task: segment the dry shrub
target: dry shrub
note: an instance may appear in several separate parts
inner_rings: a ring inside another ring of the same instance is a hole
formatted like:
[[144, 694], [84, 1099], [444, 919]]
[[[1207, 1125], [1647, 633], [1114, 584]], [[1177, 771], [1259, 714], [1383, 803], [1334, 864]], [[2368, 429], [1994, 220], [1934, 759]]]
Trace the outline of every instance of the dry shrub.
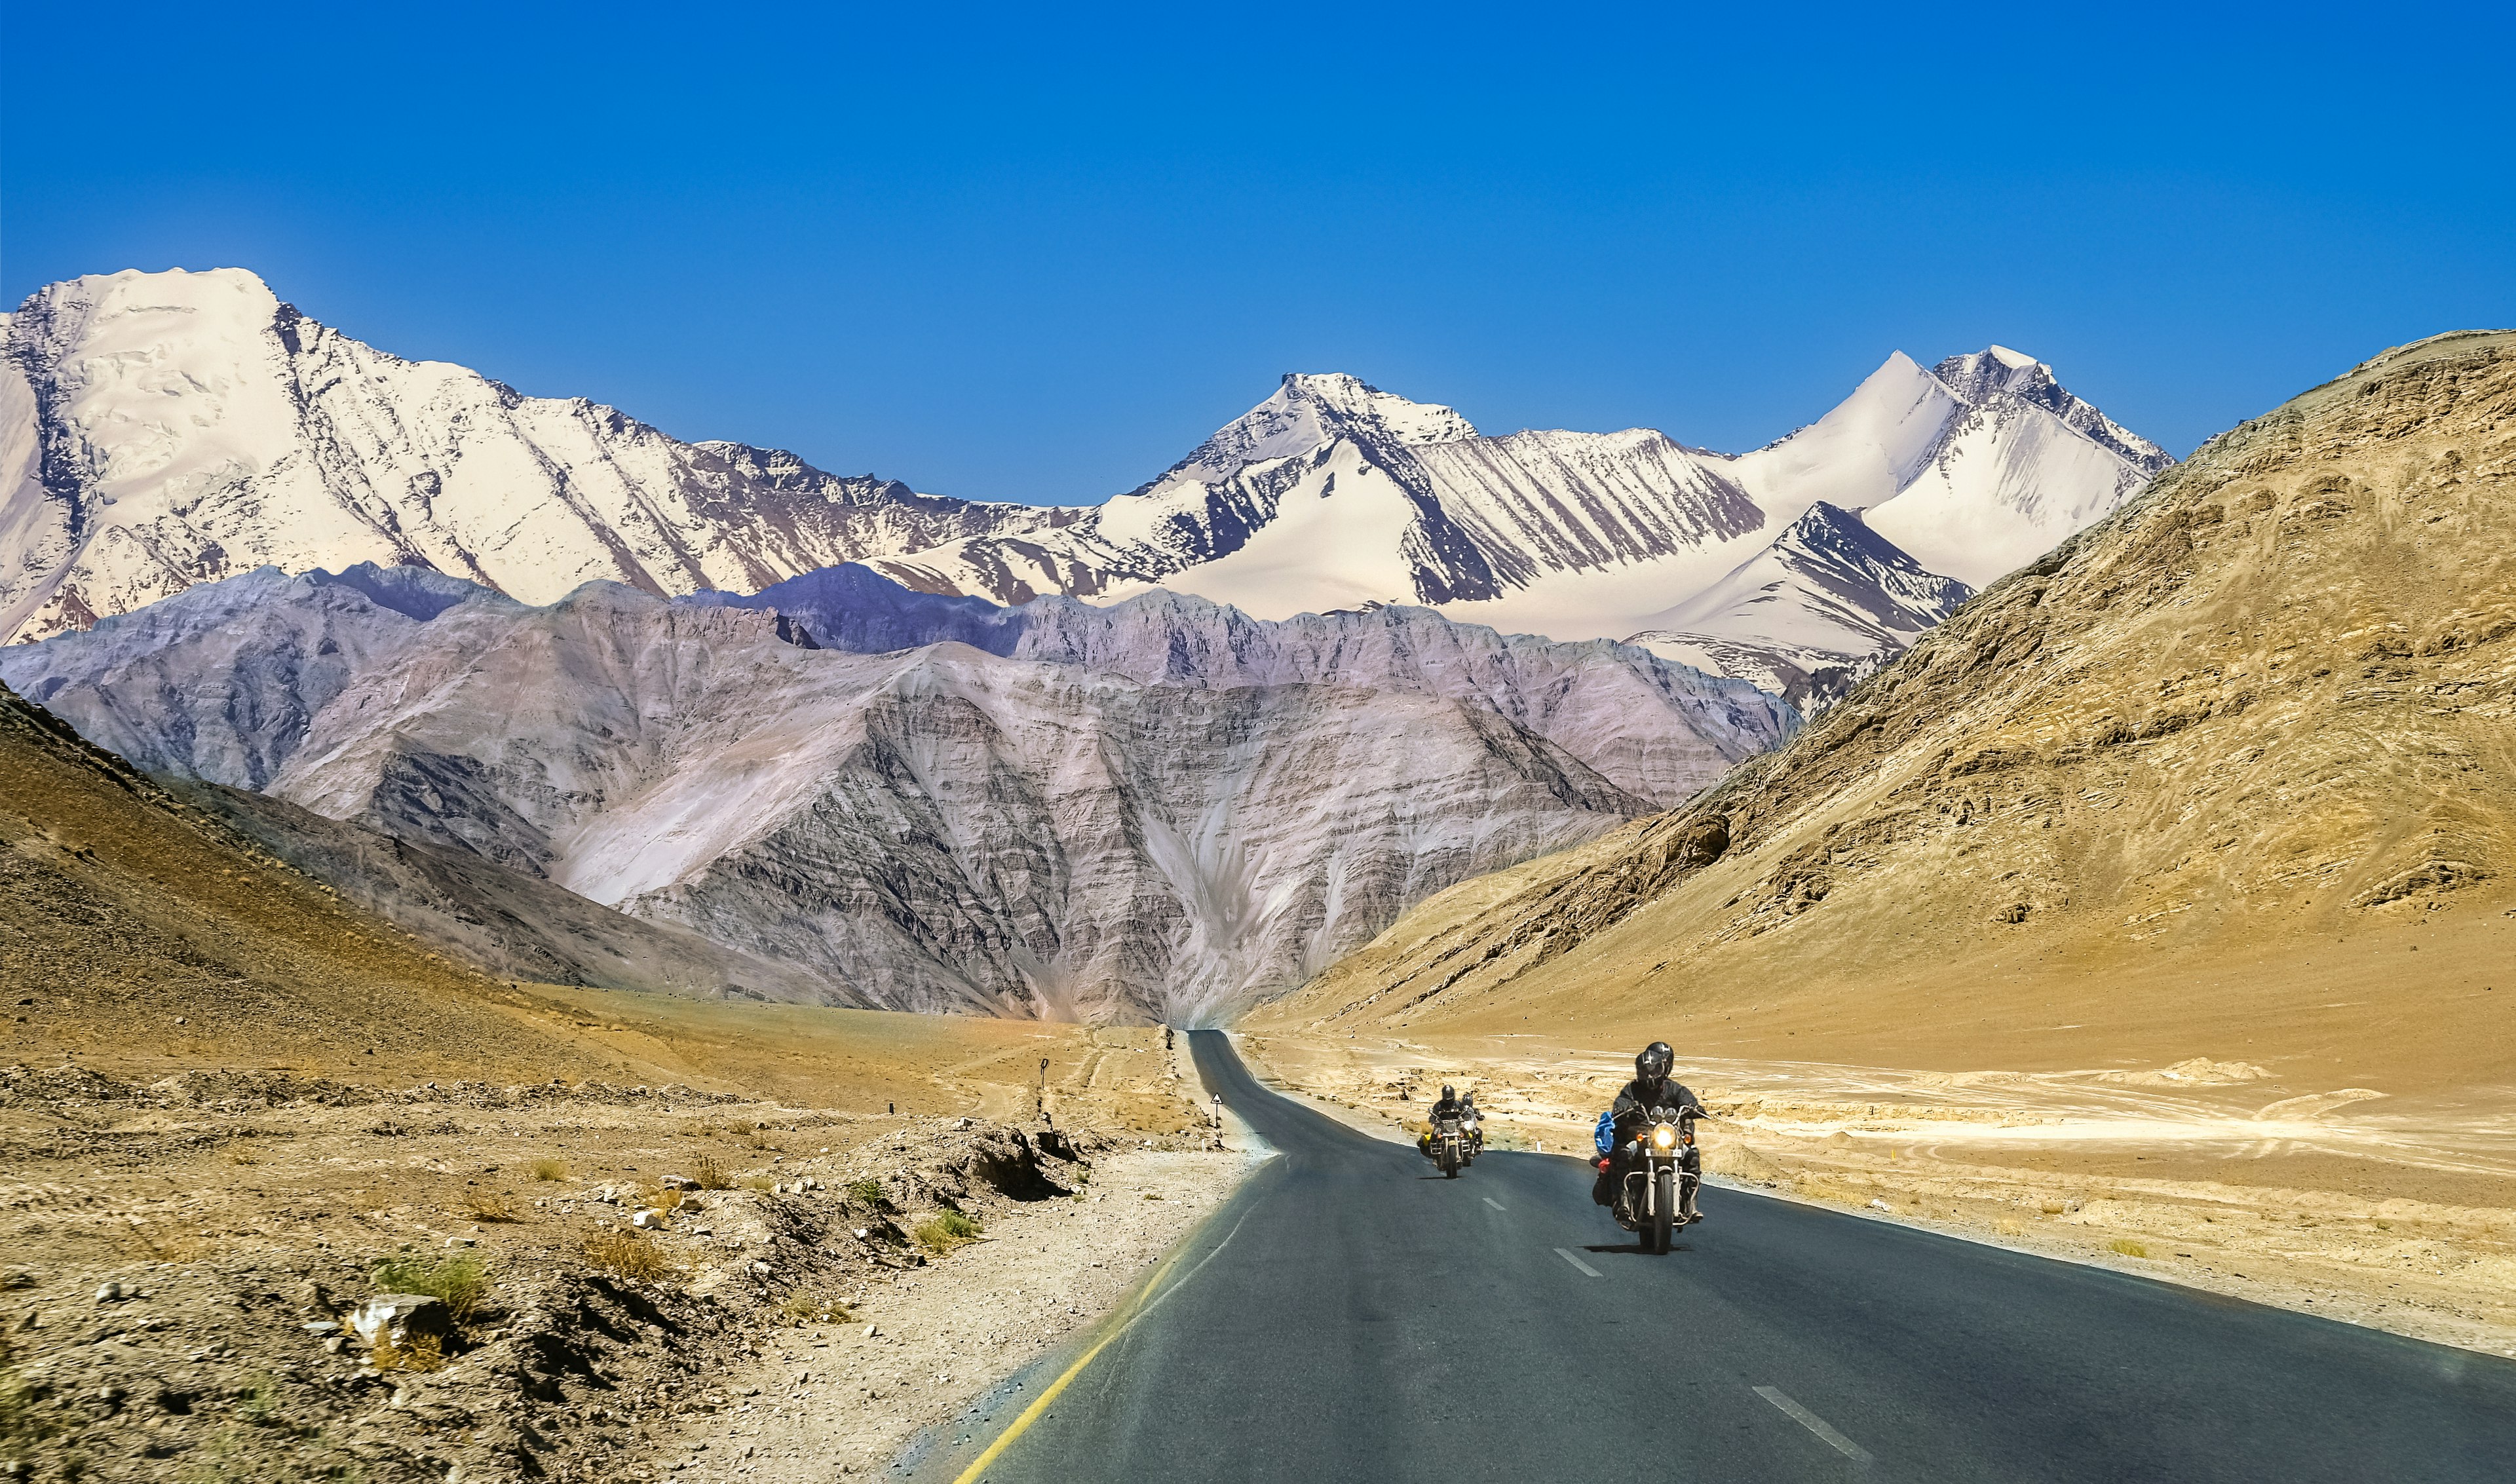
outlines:
[[2144, 1243], [2128, 1238], [2118, 1238], [2109, 1243], [2109, 1250], [2118, 1254], [2138, 1258], [2147, 1258], [2150, 1254]]
[[1996, 1235], [2007, 1238], [2016, 1238], [2024, 1235], [2026, 1229], [2024, 1223], [2013, 1217], [2002, 1217], [1995, 1224]]
[[801, 1323], [809, 1320], [842, 1323], [853, 1322], [855, 1317], [850, 1305], [838, 1299], [798, 1293], [787, 1297], [778, 1310], [786, 1318]]
[[876, 1210], [888, 1210], [891, 1205], [886, 1184], [879, 1178], [869, 1177], [855, 1181], [846, 1187], [846, 1195], [857, 1203]]
[[566, 1163], [554, 1157], [541, 1157], [530, 1162], [528, 1168], [531, 1178], [537, 1181], [548, 1182], [560, 1181], [567, 1178], [569, 1171]]
[[601, 1232], [585, 1241], [583, 1251], [587, 1262], [598, 1270], [634, 1282], [660, 1282], [678, 1275], [678, 1271], [660, 1246], [632, 1229], [617, 1228]]
[[470, 1252], [457, 1252], [434, 1262], [416, 1255], [402, 1255], [381, 1261], [372, 1268], [372, 1278], [378, 1293], [429, 1294], [444, 1301], [450, 1317], [458, 1323], [468, 1319], [489, 1288], [481, 1256]]
[[696, 1159], [692, 1177], [700, 1189], [714, 1191], [732, 1189], [732, 1178], [722, 1166], [712, 1155], [702, 1154]]
[[2048, 1216], [2059, 1215], [2066, 1213], [2067, 1207], [2062, 1203], [2048, 1202], [2042, 1204], [2040, 1208], [2041, 1213]]
[[458, 1208], [460, 1212], [474, 1221], [483, 1223], [520, 1223], [524, 1218], [511, 1198], [499, 1193], [482, 1192], [467, 1196]]
[[231, 1165], [242, 1166], [255, 1166], [263, 1164], [262, 1159], [250, 1149], [240, 1148], [230, 1152], [229, 1161]]
[[912, 1234], [917, 1244], [936, 1255], [946, 1254], [964, 1245], [977, 1241], [985, 1229], [982, 1225], [965, 1214], [957, 1211], [945, 1210], [916, 1226]]
[[440, 1370], [445, 1363], [440, 1340], [435, 1335], [421, 1335], [408, 1337], [398, 1344], [388, 1335], [381, 1335], [370, 1352], [370, 1362], [378, 1372], [398, 1371], [423, 1373]]

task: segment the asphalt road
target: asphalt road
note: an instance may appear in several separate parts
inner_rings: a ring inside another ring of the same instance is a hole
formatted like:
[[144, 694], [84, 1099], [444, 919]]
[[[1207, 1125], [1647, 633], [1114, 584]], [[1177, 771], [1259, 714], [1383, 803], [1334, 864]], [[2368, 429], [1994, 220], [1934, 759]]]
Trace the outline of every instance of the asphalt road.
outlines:
[[[2267, 1307], [1769, 1199], [1710, 1188], [1673, 1253], [1648, 1257], [1588, 1199], [1588, 1170], [1570, 1159], [1493, 1152], [1451, 1181], [1407, 1148], [1370, 1139], [1259, 1086], [1218, 1033], [1197, 1033], [1193, 1048], [1206, 1081], [1279, 1152], [1102, 1330], [999, 1389], [911, 1470], [919, 1477], [1028, 1481], [1655, 1480], [2172, 1481], [2502, 1481], [2516, 1478], [2516, 1364]], [[1065, 1386], [1025, 1424], [1020, 1414], [1063, 1378]]]

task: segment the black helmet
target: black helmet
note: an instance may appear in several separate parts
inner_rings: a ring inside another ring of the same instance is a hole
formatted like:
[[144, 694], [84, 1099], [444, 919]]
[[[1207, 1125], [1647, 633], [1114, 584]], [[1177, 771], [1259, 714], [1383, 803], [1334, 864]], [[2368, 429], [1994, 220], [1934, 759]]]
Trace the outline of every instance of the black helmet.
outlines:
[[1674, 1058], [1673, 1049], [1664, 1041], [1654, 1041], [1636, 1057], [1635, 1063], [1638, 1079], [1648, 1083], [1657, 1083], [1666, 1080], [1673, 1068]]
[[1444, 1101], [1455, 1100], [1454, 1088], [1449, 1084], [1443, 1084], [1441, 1096]]

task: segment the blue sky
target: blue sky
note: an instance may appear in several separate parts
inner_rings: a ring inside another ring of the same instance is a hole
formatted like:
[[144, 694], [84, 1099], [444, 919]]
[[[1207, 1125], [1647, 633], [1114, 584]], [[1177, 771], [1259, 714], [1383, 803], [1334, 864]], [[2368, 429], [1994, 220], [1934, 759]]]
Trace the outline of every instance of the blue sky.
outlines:
[[2451, 328], [2516, 323], [2516, 155], [2506, 70], [2516, 40], [2507, 6], [1574, 7], [790, 8], [118, 6], [113, 12], [18, 3], [0, 23], [0, 291], [12, 302], [54, 278], [124, 268], [249, 266], [311, 315], [389, 351], [472, 364], [531, 394], [592, 396], [684, 438], [734, 438], [950, 493], [1004, 499], [1093, 500], [1146, 480], [1294, 370], [1347, 370], [1403, 395], [1454, 404], [1484, 428], [1656, 426], [1709, 447], [1750, 447], [1821, 413], [1894, 349], [1927, 360], [1997, 341], [2042, 356], [2074, 389], [2177, 452], [2391, 344]]

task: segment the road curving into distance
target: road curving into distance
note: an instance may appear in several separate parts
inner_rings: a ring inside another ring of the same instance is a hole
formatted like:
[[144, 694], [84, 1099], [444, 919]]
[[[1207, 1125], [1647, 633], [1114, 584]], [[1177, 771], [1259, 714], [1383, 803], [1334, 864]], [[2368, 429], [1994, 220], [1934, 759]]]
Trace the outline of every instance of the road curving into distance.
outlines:
[[1087, 1336], [998, 1388], [907, 1467], [910, 1478], [971, 1481], [1677, 1480], [1910, 1480], [1918, 1484], [2165, 1481], [2481, 1481], [2516, 1470], [2516, 1363], [2124, 1275], [2022, 1254], [1793, 1203], [1707, 1188], [1705, 1215], [1666, 1257], [1647, 1256], [1588, 1200], [1588, 1170], [1571, 1159], [1495, 1151], [1448, 1181], [1410, 1149], [1367, 1137], [1258, 1085], [1220, 1033], [1196, 1032], [1193, 1048], [1205, 1082], [1279, 1152], [1119, 1309]]

